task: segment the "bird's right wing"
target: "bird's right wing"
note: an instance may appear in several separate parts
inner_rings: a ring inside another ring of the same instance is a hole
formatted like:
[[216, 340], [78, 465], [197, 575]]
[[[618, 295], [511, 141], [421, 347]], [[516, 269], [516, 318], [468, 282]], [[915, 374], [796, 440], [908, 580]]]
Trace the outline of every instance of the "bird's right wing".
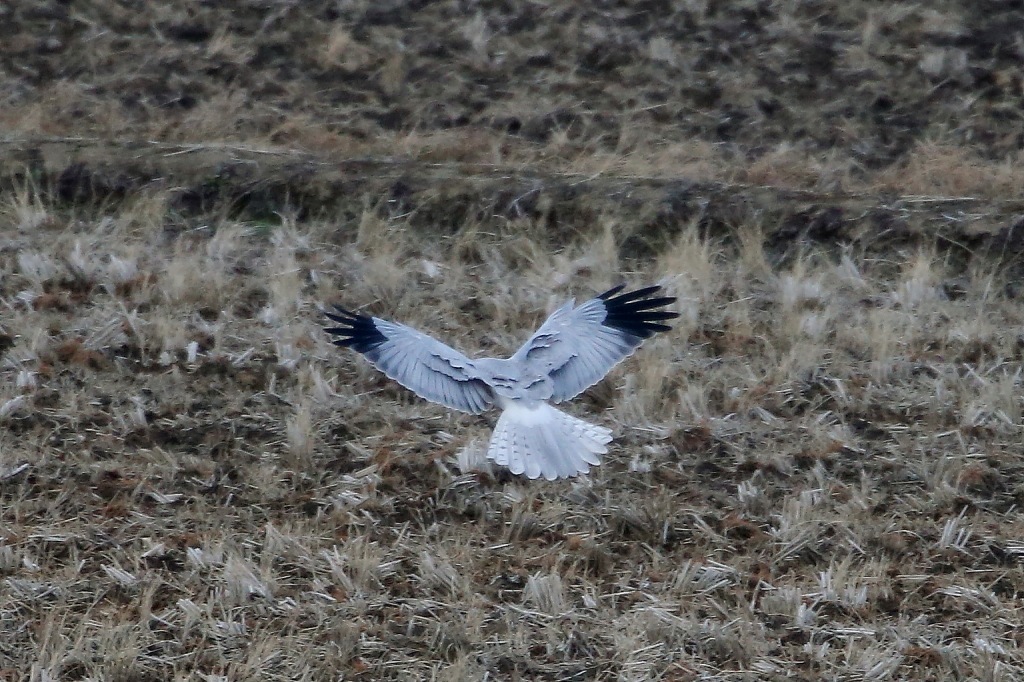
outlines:
[[535, 371], [550, 376], [552, 383], [552, 401], [559, 402], [572, 398], [604, 377], [614, 366], [634, 352], [644, 340], [656, 333], [671, 329], [663, 321], [678, 317], [678, 313], [661, 309], [677, 299], [657, 296], [661, 288], [654, 286], [620, 294], [625, 285], [620, 285], [576, 307], [573, 300], [552, 313], [536, 333], [518, 350], [513, 359]]
[[337, 337], [333, 342], [336, 346], [349, 347], [365, 356], [377, 369], [421, 397], [457, 410], [476, 414], [485, 411], [493, 402], [492, 390], [479, 376], [471, 360], [456, 350], [408, 326], [353, 312], [335, 305], [336, 313], [325, 311], [326, 317], [341, 325], [324, 330]]

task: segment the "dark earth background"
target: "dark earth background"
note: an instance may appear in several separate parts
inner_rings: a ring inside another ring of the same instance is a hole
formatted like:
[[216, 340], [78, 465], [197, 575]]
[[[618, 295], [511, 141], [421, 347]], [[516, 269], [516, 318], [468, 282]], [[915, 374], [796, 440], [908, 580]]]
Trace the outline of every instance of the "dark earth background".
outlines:
[[[1020, 154], [1024, 12], [1014, 2], [865, 3], [794, 2], [590, 3], [193, 3], [5, 3], [0, 36], [2, 55], [6, 171], [17, 175], [27, 164], [62, 201], [105, 200], [157, 182], [176, 187], [176, 208], [189, 217], [226, 200], [237, 213], [267, 214], [285, 203], [305, 212], [363, 203], [368, 196], [414, 212], [418, 228], [454, 230], [469, 216], [544, 214], [554, 230], [585, 224], [608, 209], [629, 215], [650, 238], [695, 218], [717, 235], [753, 216], [777, 240], [901, 237], [958, 234], [969, 248], [1013, 241], [1018, 197], [1010, 194], [983, 206], [937, 201], [924, 206], [899, 201], [892, 179], [913, 166], [924, 144], [954, 147], [974, 163], [1004, 163]], [[143, 142], [241, 143], [309, 152], [276, 158], [214, 149], [168, 159], [138, 146]], [[591, 167], [584, 160], [602, 155], [634, 158], [632, 177]], [[43, 146], [20, 141], [46, 135], [89, 139]], [[688, 171], [686, 154], [707, 160], [712, 178]], [[676, 162], [657, 153], [672, 148], [687, 150]], [[411, 135], [423, 142], [404, 151], [399, 138]], [[987, 214], [983, 225], [960, 214]], [[780, 170], [755, 172], [759, 161]]]

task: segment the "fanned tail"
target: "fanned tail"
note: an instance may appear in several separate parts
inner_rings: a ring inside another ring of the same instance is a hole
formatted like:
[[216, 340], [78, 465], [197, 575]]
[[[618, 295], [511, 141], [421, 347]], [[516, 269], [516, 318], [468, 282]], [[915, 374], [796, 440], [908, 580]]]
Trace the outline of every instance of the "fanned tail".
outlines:
[[532, 406], [514, 404], [506, 406], [498, 421], [488, 447], [487, 457], [500, 466], [506, 466], [514, 474], [524, 474], [531, 479], [543, 477], [548, 480], [572, 477], [589, 471], [591, 467], [601, 464], [600, 455], [607, 453], [607, 444], [612, 441], [611, 430], [584, 421], [563, 412], [546, 403], [539, 403]]

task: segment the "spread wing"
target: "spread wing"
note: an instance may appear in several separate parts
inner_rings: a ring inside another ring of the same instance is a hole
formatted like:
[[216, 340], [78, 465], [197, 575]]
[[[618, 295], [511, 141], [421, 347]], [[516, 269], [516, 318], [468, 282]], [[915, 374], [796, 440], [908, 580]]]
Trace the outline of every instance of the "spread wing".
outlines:
[[324, 330], [337, 337], [333, 342], [336, 346], [349, 347], [365, 356], [377, 369], [421, 397], [457, 410], [476, 414], [485, 411], [493, 401], [491, 390], [479, 377], [471, 360], [452, 348], [408, 326], [360, 314], [335, 306], [336, 313], [325, 312], [326, 316], [340, 325]]
[[634, 352], [647, 337], [672, 328], [659, 322], [678, 317], [678, 313], [659, 309], [677, 300], [673, 297], [654, 297], [662, 287], [654, 286], [620, 294], [625, 285], [620, 285], [577, 307], [570, 301], [551, 315], [540, 328], [517, 352], [512, 359], [523, 362], [529, 369], [549, 375], [553, 383], [552, 401], [560, 402], [574, 397], [603, 378], [614, 366]]

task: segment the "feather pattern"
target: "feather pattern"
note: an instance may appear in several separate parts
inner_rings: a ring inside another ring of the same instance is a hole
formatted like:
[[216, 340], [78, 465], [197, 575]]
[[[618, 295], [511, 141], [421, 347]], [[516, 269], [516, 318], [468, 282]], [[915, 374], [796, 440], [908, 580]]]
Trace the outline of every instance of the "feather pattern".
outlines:
[[564, 413], [548, 403], [570, 399], [598, 381], [654, 334], [671, 328], [663, 322], [679, 315], [663, 308], [677, 299], [658, 295], [661, 287], [653, 286], [623, 293], [624, 285], [619, 285], [576, 307], [573, 299], [552, 313], [532, 337], [509, 359], [485, 358], [471, 360], [458, 351], [410, 327], [337, 307], [325, 315], [338, 325], [326, 329], [338, 346], [353, 348], [392, 379], [424, 398], [469, 413], [480, 413], [495, 404], [503, 410], [489, 442], [487, 457], [515, 474], [551, 480], [583, 474], [600, 463], [612, 438], [611, 431]]
[[485, 411], [493, 402], [491, 389], [477, 374], [472, 362], [460, 352], [408, 326], [352, 312], [336, 306], [336, 313], [326, 313], [327, 317], [340, 325], [324, 330], [338, 338], [332, 342], [339, 346], [352, 348], [366, 357], [376, 368], [421, 397], [454, 409], [475, 414]]
[[547, 374], [552, 380], [551, 400], [557, 403], [574, 397], [600, 380], [616, 365], [635, 351], [643, 341], [657, 332], [670, 330], [662, 321], [678, 317], [678, 313], [659, 309], [677, 300], [673, 297], [651, 297], [660, 291], [660, 287], [653, 286], [622, 294], [622, 284], [577, 307], [572, 302], [555, 311], [513, 357], [530, 369]]
[[572, 477], [589, 471], [590, 467], [600, 465], [600, 455], [607, 453], [607, 445], [612, 439], [611, 430], [593, 425], [563, 412], [546, 403], [538, 403], [532, 407], [513, 405], [506, 407], [498, 421], [489, 444], [487, 456], [498, 465], [508, 467], [513, 474], [523, 474], [532, 479], [543, 477], [549, 480]]

